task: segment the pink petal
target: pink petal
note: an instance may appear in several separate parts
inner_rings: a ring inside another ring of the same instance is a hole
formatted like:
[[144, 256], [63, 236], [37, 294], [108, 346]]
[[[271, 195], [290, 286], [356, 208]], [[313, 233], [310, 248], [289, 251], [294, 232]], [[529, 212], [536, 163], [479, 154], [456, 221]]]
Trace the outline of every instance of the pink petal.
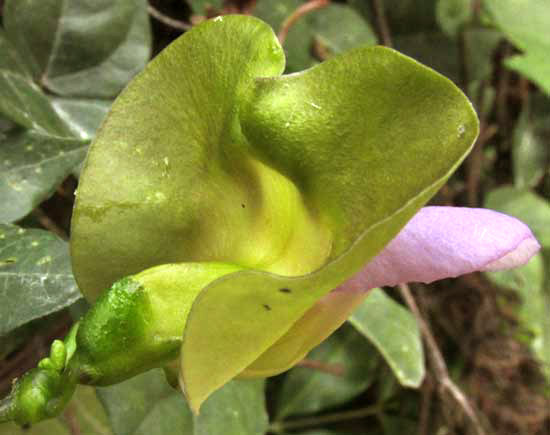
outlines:
[[337, 290], [363, 290], [383, 286], [390, 286], [408, 282], [430, 282], [449, 277], [454, 277], [476, 271], [495, 270], [517, 267], [526, 263], [541, 247], [527, 226], [515, 218], [487, 209], [431, 206], [423, 208], [413, 217], [403, 229], [384, 249], [381, 253], [370, 262], [355, 276], [340, 286]]

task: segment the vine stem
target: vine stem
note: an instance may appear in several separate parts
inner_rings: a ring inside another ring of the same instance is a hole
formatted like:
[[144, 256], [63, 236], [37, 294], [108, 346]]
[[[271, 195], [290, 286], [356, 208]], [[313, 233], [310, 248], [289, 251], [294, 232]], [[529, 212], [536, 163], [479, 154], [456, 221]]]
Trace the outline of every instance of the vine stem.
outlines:
[[301, 429], [326, 424], [367, 417], [379, 414], [381, 410], [380, 405], [375, 405], [367, 407], [354, 410], [338, 412], [319, 416], [302, 418], [289, 421], [277, 421], [272, 423], [269, 430], [274, 433], [279, 434], [283, 433], [289, 430]]
[[392, 47], [392, 41], [389, 27], [385, 13], [384, 5], [382, 0], [372, 0], [372, 4], [375, 16], [378, 31], [381, 43], [388, 47]]
[[289, 16], [285, 19], [281, 26], [278, 34], [278, 38], [281, 45], [283, 45], [290, 29], [299, 19], [308, 13], [318, 9], [324, 8], [330, 4], [330, 0], [312, 0], [300, 6]]
[[400, 284], [398, 287], [402, 297], [416, 319], [427, 348], [429, 359], [434, 372], [434, 378], [439, 387], [440, 391], [448, 393], [469, 419], [474, 429], [476, 435], [486, 435], [477, 415], [464, 393], [460, 389], [450, 378], [446, 364], [433, 335], [427, 323], [422, 316], [415, 300], [407, 284]]
[[150, 15], [157, 20], [168, 26], [181, 31], [185, 31], [191, 29], [192, 25], [179, 20], [174, 19], [164, 14], [152, 6], [148, 4], [147, 10]]

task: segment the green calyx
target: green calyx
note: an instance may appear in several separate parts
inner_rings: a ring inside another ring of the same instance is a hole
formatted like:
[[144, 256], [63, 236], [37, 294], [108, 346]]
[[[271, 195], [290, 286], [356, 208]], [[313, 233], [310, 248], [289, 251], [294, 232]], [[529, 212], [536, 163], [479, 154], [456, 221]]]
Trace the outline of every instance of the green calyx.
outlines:
[[21, 425], [28, 425], [49, 418], [57, 416], [64, 408], [74, 392], [77, 382], [67, 369], [67, 349], [65, 343], [56, 339], [51, 346], [50, 355], [40, 361], [37, 368], [31, 370], [13, 384], [11, 394], [0, 402], [0, 422], [12, 420]]
[[[265, 23], [252, 17], [226, 16], [205, 22], [185, 34], [154, 59], [118, 98], [91, 148], [81, 177], [73, 219], [71, 247], [75, 277], [88, 300], [98, 302], [83, 320], [76, 336], [77, 349], [72, 360], [94, 383], [109, 384], [181, 357], [180, 381], [194, 411], [215, 390], [236, 376], [268, 376], [287, 369], [336, 328], [362, 297], [354, 294], [333, 295], [330, 291], [349, 278], [382, 249], [437, 190], [467, 154], [478, 132], [478, 121], [468, 100], [449, 80], [397, 52], [383, 47], [358, 48], [298, 74], [283, 76], [284, 54], [273, 32]], [[111, 283], [131, 274], [130, 281], [123, 281], [99, 296]]]

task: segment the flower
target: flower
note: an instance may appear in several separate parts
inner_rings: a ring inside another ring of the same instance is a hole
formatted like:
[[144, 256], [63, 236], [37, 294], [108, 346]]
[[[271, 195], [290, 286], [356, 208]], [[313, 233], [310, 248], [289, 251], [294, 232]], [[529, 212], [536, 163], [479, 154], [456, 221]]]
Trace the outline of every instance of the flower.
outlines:
[[395, 285], [408, 282], [421, 282], [428, 283], [442, 279], [479, 271], [492, 271], [517, 267], [526, 263], [541, 248], [530, 230], [524, 223], [510, 216], [487, 209], [431, 206], [422, 208], [387, 246], [355, 276], [336, 289], [338, 291], [362, 291], [376, 287]]

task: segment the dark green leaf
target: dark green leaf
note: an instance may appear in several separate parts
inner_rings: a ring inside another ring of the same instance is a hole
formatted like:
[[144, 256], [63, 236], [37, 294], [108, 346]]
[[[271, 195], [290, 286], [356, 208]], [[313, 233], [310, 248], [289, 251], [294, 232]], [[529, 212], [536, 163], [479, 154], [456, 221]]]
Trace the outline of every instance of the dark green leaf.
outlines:
[[528, 224], [542, 246], [543, 252], [530, 260], [528, 264], [520, 268], [512, 270], [488, 273], [488, 277], [501, 286], [516, 289], [523, 303], [518, 314], [525, 328], [533, 334], [531, 347], [536, 355], [545, 363], [544, 370], [550, 378], [550, 318], [548, 314], [550, 307], [550, 295], [547, 290], [547, 285], [550, 281], [549, 261], [544, 256], [550, 248], [550, 203], [529, 190], [519, 189], [511, 187], [504, 187], [492, 191], [487, 196], [484, 206], [516, 217]]
[[98, 388], [98, 394], [106, 408], [116, 435], [263, 435], [267, 429], [267, 416], [264, 403], [263, 381], [235, 381], [230, 383], [211, 397], [205, 404], [199, 416], [193, 417], [181, 393], [173, 389], [167, 383], [161, 370], [153, 370], [112, 387]]
[[447, 35], [438, 31], [412, 32], [394, 36], [395, 47], [400, 51], [433, 68], [458, 83], [465, 78], [471, 83], [489, 78], [492, 66], [491, 61], [493, 53], [502, 35], [498, 31], [483, 29], [466, 29], [463, 35], [467, 62], [465, 66], [467, 70], [467, 77], [461, 77], [459, 61], [460, 56], [458, 43]]
[[[287, 62], [286, 68], [287, 72], [301, 71], [318, 63], [319, 59], [314, 56], [315, 45], [319, 45], [317, 51], [322, 51], [324, 57], [330, 56], [361, 45], [372, 45], [376, 43], [377, 39], [368, 22], [348, 5], [332, 4], [327, 7], [308, 14], [292, 26], [289, 32], [284, 45]], [[270, 0], [261, 0], [257, 3], [255, 14], [266, 21], [275, 29], [279, 29], [286, 18], [294, 12], [296, 8], [304, 3], [300, 0], [285, 0], [278, 2], [275, 8]], [[346, 31], [342, 32], [343, 27]]]
[[4, 25], [8, 36], [16, 47], [37, 80], [48, 89], [60, 95], [64, 95], [105, 98], [115, 96], [131, 78], [144, 67], [150, 55], [150, 29], [145, 0], [96, 0], [92, 2], [84, 0], [45, 0], [38, 2], [26, 0], [7, 0], [4, 9]]
[[[492, 60], [496, 49], [502, 37], [501, 33], [495, 30], [489, 29], [482, 29], [474, 28], [465, 30], [463, 35], [466, 53], [466, 66], [469, 81], [478, 81], [489, 79], [492, 71]], [[457, 62], [456, 68], [459, 67]]]
[[0, 224], [0, 296], [3, 302], [0, 306], [0, 336], [29, 321], [62, 309], [72, 304], [82, 296], [77, 288], [72, 274], [67, 244], [51, 233], [41, 230], [19, 228], [13, 225]]
[[473, 17], [473, 0], [438, 0], [436, 6], [436, 18], [440, 27], [447, 36], [455, 37]]
[[425, 31], [427, 32], [406, 33], [394, 36], [394, 44], [396, 49], [420, 62], [424, 63], [452, 80], [457, 84], [460, 80], [458, 68], [458, 46], [451, 38], [439, 31]]
[[0, 71], [7, 71], [25, 76], [29, 74], [28, 73], [23, 62], [20, 57], [15, 48], [7, 38], [3, 30], [0, 26]]
[[[539, 122], [533, 122], [530, 118], [527, 110], [520, 117], [513, 136], [512, 151], [514, 175], [514, 183], [517, 188], [528, 188], [537, 185], [547, 169], [550, 162], [550, 149], [548, 145], [548, 117], [539, 120]], [[544, 138], [544, 127], [547, 130]]]
[[45, 135], [31, 132], [13, 134], [6, 139], [0, 148], [0, 197], [3, 201], [3, 206], [0, 210], [0, 222], [13, 222], [27, 215], [38, 204], [49, 197], [63, 180], [84, 158], [87, 148], [88, 142], [77, 139]]
[[53, 109], [48, 99], [42, 92], [39, 87], [23, 76], [4, 70], [0, 70], [0, 113], [19, 125], [45, 133], [62, 136], [68, 134], [68, 130], [66, 126], [57, 115]]
[[347, 6], [338, 4], [334, 4], [311, 14], [307, 15], [306, 19], [312, 31], [313, 37], [328, 49], [328, 54], [334, 55], [362, 45], [373, 45], [377, 43], [377, 38], [370, 26], [369, 23], [351, 8]]
[[488, 278], [499, 286], [516, 290], [522, 302], [519, 312], [519, 318], [524, 329], [530, 333], [531, 337], [529, 344], [534, 353], [542, 363], [542, 367], [550, 380], [550, 294], [544, 289], [545, 278], [544, 257], [540, 254], [531, 259], [528, 264], [520, 268], [509, 270], [487, 273]]
[[107, 412], [115, 435], [164, 435], [168, 434], [175, 435], [193, 435], [193, 419], [182, 395], [173, 389], [167, 383], [161, 370], [153, 370], [116, 385], [97, 389], [97, 393]]
[[379, 361], [374, 348], [351, 326], [345, 325], [307, 355], [307, 359], [343, 369], [341, 376], [303, 367], [293, 368], [284, 379], [281, 392], [277, 399], [276, 419], [282, 419], [291, 415], [313, 413], [342, 404], [358, 395], [370, 385], [374, 378], [374, 371]]
[[548, 30], [550, 26], [550, 8], [547, 0], [531, 0], [519, 3], [515, 0], [484, 0], [483, 5], [490, 18], [512, 43], [516, 45], [525, 54], [514, 56], [506, 61], [507, 65], [525, 75], [539, 85], [545, 92], [550, 94], [550, 65], [548, 61], [548, 53], [550, 49], [550, 34]]
[[425, 370], [424, 357], [420, 332], [414, 316], [406, 309], [394, 301], [379, 289], [373, 289], [363, 304], [350, 317], [349, 322], [377, 348], [386, 361], [401, 384], [408, 387], [418, 387], [424, 378]]
[[74, 136], [83, 139], [92, 139], [95, 135], [96, 131], [107, 114], [112, 102], [109, 100], [92, 100], [60, 98], [54, 98], [50, 101], [58, 115], [68, 126]]
[[264, 380], [255, 380], [253, 381], [232, 381], [212, 395], [205, 403], [198, 417], [195, 417], [193, 435], [264, 435], [268, 427], [268, 416], [265, 408], [264, 385]]
[[[87, 386], [79, 385], [65, 412], [59, 418], [64, 422], [67, 427], [70, 427], [69, 418], [74, 419], [78, 425], [80, 435], [112, 435], [107, 416], [103, 407], [97, 397], [95, 388]], [[50, 435], [50, 432], [44, 432], [44, 434]], [[59, 435], [56, 433], [51, 433], [51, 435]], [[76, 435], [73, 431], [70, 435]]]

